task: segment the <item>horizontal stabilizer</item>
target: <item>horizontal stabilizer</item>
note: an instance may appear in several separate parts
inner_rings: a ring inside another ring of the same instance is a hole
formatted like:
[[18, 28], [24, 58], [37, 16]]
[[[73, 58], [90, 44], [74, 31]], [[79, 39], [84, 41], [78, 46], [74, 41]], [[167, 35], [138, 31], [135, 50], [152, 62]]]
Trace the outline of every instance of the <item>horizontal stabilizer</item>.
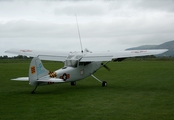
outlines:
[[56, 83], [65, 82], [63, 79], [53, 78], [46, 80], [36, 80], [39, 82], [55, 82]]
[[10, 80], [21, 81], [29, 81], [29, 77], [20, 77], [18, 78], [12, 79]]

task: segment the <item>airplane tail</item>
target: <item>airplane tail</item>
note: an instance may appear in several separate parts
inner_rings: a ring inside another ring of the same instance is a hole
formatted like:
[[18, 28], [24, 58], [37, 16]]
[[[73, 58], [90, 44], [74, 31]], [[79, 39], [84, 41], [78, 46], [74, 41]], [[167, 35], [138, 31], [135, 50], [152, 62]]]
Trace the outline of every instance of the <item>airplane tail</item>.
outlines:
[[48, 75], [49, 71], [46, 69], [44, 67], [40, 59], [36, 57], [34, 57], [31, 62], [30, 64], [29, 71], [29, 84], [33, 86], [36, 86], [38, 83], [39, 78], [43, 77], [44, 76]]

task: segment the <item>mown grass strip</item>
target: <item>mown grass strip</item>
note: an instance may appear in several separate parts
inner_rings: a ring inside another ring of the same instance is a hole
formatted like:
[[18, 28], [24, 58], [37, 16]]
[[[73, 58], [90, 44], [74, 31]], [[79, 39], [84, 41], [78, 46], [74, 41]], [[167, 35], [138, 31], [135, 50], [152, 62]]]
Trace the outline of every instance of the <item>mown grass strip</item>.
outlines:
[[[95, 80], [91, 76], [81, 81], [77, 82], [77, 85], [73, 87], [68, 84], [64, 84], [45, 86], [38, 87], [36, 94], [30, 94], [33, 87], [29, 85], [25, 82], [18, 82], [9, 80], [12, 78], [28, 75], [28, 69], [30, 61], [21, 62], [16, 62], [4, 63], [0, 62], [0, 109], [0, 119], [4, 120], [13, 119], [22, 119], [20, 120], [35, 119], [39, 120], [42, 119], [48, 119], [52, 120], [63, 119], [68, 119], [75, 120], [80, 119], [84, 120], [93, 119], [99, 119], [103, 120], [108, 119], [127, 119], [131, 120], [140, 119], [145, 119], [170, 120], [174, 119], [174, 79], [174, 65], [173, 61], [124, 61], [119, 63], [115, 63], [111, 62], [107, 65], [111, 68], [111, 72], [109, 72], [103, 68], [96, 72], [95, 74], [98, 78], [108, 81], [108, 87], [101, 87], [101, 84]], [[55, 70], [62, 67], [64, 65], [62, 63], [52, 62], [44, 62], [44, 66], [50, 70]]]

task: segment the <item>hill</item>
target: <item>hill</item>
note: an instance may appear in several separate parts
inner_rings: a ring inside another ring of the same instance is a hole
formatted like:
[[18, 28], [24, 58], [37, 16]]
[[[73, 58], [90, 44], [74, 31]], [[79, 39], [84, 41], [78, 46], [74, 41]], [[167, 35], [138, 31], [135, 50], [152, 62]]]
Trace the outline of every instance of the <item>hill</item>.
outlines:
[[168, 42], [166, 42], [159, 45], [145, 45], [137, 47], [129, 48], [125, 50], [137, 50], [152, 49], [168, 49], [169, 51], [165, 53], [158, 55], [159, 56], [169, 56], [174, 57], [174, 40]]

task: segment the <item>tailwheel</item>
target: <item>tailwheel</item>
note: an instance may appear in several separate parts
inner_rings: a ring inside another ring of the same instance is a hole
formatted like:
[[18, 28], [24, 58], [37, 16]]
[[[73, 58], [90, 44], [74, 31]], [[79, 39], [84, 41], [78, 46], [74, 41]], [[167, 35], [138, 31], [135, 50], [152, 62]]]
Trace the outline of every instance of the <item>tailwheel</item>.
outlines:
[[107, 82], [105, 81], [103, 81], [102, 84], [103, 87], [106, 87], [107, 86]]
[[71, 86], [75, 86], [76, 84], [76, 82], [74, 80], [72, 83], [71, 81]]

